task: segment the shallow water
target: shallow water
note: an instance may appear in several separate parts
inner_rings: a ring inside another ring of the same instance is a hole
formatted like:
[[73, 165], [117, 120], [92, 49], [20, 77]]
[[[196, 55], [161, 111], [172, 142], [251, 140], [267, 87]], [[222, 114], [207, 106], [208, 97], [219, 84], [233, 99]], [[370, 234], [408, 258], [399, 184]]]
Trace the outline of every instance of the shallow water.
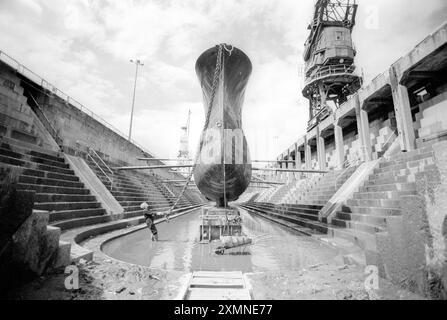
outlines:
[[102, 250], [108, 255], [116, 259], [136, 264], [168, 270], [193, 271], [205, 270], [210, 271], [231, 271], [258, 272], [274, 270], [297, 270], [328, 261], [337, 255], [337, 250], [327, 246], [316, 240], [262, 218], [241, 210], [243, 222], [243, 233], [247, 235], [253, 239], [253, 245], [246, 247], [244, 251], [239, 248], [226, 251], [224, 255], [216, 255], [213, 249], [219, 244], [198, 244], [199, 237], [200, 211], [176, 218], [169, 223], [163, 223], [156, 225], [159, 232], [159, 242], [152, 242], [150, 231], [146, 228], [110, 241], [104, 244]]

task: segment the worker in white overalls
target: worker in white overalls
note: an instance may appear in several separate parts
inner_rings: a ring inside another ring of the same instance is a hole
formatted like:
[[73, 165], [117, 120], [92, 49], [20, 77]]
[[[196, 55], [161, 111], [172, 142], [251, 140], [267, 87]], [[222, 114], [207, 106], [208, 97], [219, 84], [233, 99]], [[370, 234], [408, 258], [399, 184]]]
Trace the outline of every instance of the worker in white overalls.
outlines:
[[[164, 213], [151, 212], [149, 209], [149, 205], [145, 202], [143, 202], [140, 206], [140, 208], [144, 210], [144, 213], [145, 221], [149, 229], [152, 233], [152, 241], [158, 241], [158, 232], [154, 222], [156, 216], [166, 216], [166, 214]], [[168, 220], [168, 217], [165, 218]]]

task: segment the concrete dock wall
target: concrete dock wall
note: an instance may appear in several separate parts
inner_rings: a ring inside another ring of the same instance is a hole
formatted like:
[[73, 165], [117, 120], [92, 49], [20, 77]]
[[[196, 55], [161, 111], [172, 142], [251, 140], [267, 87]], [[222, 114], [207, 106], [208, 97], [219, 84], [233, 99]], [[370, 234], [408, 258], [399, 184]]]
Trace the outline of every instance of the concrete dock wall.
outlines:
[[[361, 88], [358, 93], [353, 95], [329, 116], [277, 157], [278, 160], [297, 159], [295, 168], [302, 168], [325, 169], [335, 167], [341, 168], [344, 162], [369, 161], [379, 158], [394, 140], [399, 140], [401, 147], [401, 151], [411, 151], [426, 140], [438, 138], [447, 134], [447, 83], [444, 75], [447, 67], [445, 58], [447, 50], [447, 23], [444, 23], [406, 55], [399, 59], [387, 69]], [[339, 131], [341, 127], [343, 132], [334, 153], [333, 148], [323, 147], [324, 143], [314, 143], [324, 136], [329, 137]], [[295, 150], [306, 150], [306, 145], [310, 140], [317, 149], [317, 156], [297, 157]], [[415, 90], [423, 89], [425, 85], [428, 92], [429, 99], [417, 105], [414, 101]], [[350, 139], [353, 134], [358, 135], [356, 140]], [[357, 128], [356, 132], [352, 130], [354, 123]], [[323, 158], [327, 161], [318, 161]]]
[[6, 137], [16, 139], [37, 145], [49, 150], [58, 151], [59, 148], [48, 132], [45, 129], [27, 103], [27, 99], [23, 94], [24, 89], [21, 85], [20, 80], [12, 70], [0, 62], [0, 134]]

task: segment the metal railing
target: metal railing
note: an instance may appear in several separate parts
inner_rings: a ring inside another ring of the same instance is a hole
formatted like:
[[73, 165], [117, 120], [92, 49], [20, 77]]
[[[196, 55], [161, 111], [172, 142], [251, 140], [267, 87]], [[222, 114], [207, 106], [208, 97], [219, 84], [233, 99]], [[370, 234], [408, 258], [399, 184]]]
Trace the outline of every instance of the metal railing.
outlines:
[[398, 129], [395, 129], [390, 135], [387, 139], [383, 145], [382, 150], [382, 152], [384, 155], [394, 141], [398, 138]]
[[101, 162], [112, 175], [115, 173], [112, 170], [99, 155], [94, 149], [90, 148], [89, 151], [93, 152], [94, 154]]
[[[92, 150], [96, 156], [103, 162], [103, 160], [99, 157], [95, 151], [89, 148], [88, 153], [87, 151], [87, 156], [95, 165], [102, 173], [107, 179], [110, 183], [110, 190], [114, 189], [113, 188], [113, 178], [110, 178], [107, 174], [97, 162], [92, 156], [90, 153]], [[110, 168], [106, 165], [106, 168], [112, 172], [112, 176], [113, 174], [113, 173]]]
[[50, 134], [56, 142], [58, 144], [59, 148], [62, 148], [63, 142], [63, 141], [59, 136], [56, 130], [51, 124], [49, 120], [46, 116], [43, 110], [40, 106], [39, 104], [31, 93], [29, 93], [29, 95], [33, 102], [35, 106], [34, 112], [37, 116], [40, 121], [45, 128]]
[[349, 74], [356, 75], [355, 71], [356, 69], [355, 65], [350, 65], [340, 64], [338, 65], [330, 65], [319, 68], [318, 72], [315, 73], [311, 75], [305, 79], [305, 85], [307, 85], [316, 80], [316, 79], [320, 79], [324, 77], [333, 76], [331, 75]]
[[75, 99], [68, 95], [46, 80], [20, 63], [16, 60], [4, 52], [0, 50], [0, 60], [19, 73], [23, 76], [34, 82], [66, 102], [68, 104], [78, 109], [82, 112], [88, 115], [106, 127], [110, 130], [117, 134], [122, 138], [128, 141], [136, 146], [144, 152], [148, 154], [153, 157], [157, 157], [153, 153], [148, 151], [134, 140], [130, 139], [123, 133], [104, 119], [82, 104]]

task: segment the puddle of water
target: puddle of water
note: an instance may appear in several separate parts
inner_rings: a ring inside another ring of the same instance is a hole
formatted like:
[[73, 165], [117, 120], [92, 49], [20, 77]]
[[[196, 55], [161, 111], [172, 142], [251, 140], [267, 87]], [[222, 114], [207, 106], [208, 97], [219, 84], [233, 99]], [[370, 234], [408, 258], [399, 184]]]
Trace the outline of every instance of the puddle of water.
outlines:
[[243, 222], [243, 233], [254, 239], [253, 244], [246, 248], [243, 253], [239, 248], [226, 251], [224, 255], [216, 255], [213, 250], [218, 244], [199, 244], [200, 211], [177, 218], [168, 223], [157, 224], [160, 242], [152, 242], [150, 231], [146, 228], [105, 243], [102, 248], [106, 254], [116, 259], [132, 263], [165, 270], [196, 271], [204, 270], [211, 271], [227, 271], [260, 272], [275, 270], [297, 270], [330, 260], [337, 255], [337, 250], [327, 246], [314, 239], [241, 210]]

